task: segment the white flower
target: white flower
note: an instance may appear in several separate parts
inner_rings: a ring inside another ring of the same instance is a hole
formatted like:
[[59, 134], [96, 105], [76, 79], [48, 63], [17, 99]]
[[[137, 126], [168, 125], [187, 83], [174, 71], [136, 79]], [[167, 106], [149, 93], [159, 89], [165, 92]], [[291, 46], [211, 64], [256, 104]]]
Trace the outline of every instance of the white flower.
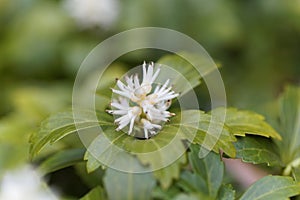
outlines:
[[77, 22], [82, 28], [88, 28], [96, 26], [99, 26], [105, 28], [109, 27], [117, 18], [118, 17], [119, 7], [118, 3], [120, 3], [116, 0], [65, 0], [64, 2], [64, 6], [70, 14]]
[[115, 120], [115, 123], [119, 125], [116, 130], [119, 131], [129, 125], [128, 134], [132, 133], [135, 127], [139, 127], [143, 130], [145, 138], [149, 138], [149, 135], [155, 135], [162, 127], [162, 123], [169, 121], [169, 117], [176, 115], [167, 111], [171, 104], [171, 100], [177, 97], [179, 94], [172, 91], [172, 87], [168, 86], [170, 81], [169, 79], [161, 86], [157, 86], [151, 94], [153, 84], [161, 71], [159, 67], [154, 73], [154, 64], [152, 61], [148, 66], [144, 61], [143, 66], [143, 79], [141, 84], [137, 75], [131, 76], [130, 77], [126, 76], [125, 79], [126, 84], [117, 79], [117, 87], [120, 89], [112, 89], [113, 93], [120, 95], [119, 100], [112, 100], [111, 107], [116, 110], [107, 110], [108, 113], [118, 116]]
[[58, 200], [58, 198], [45, 186], [37, 172], [30, 167], [26, 166], [18, 170], [7, 172], [5, 173], [3, 178], [0, 184], [0, 200]]

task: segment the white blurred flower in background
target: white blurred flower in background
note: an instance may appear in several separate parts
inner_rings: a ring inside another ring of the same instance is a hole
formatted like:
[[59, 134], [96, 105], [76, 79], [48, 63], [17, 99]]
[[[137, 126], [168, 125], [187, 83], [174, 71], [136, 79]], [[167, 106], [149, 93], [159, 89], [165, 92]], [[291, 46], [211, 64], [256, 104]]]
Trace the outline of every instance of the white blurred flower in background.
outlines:
[[4, 174], [0, 183], [0, 200], [58, 200], [58, 197], [50, 190], [42, 180], [40, 176], [33, 168], [29, 166], [24, 167], [13, 171], [9, 171]]
[[85, 28], [97, 27], [107, 28], [113, 24], [116, 20], [118, 16], [119, 10], [119, 4], [118, 0], [65, 0], [63, 4], [63, 5], [67, 10], [71, 16], [75, 19], [80, 27]]

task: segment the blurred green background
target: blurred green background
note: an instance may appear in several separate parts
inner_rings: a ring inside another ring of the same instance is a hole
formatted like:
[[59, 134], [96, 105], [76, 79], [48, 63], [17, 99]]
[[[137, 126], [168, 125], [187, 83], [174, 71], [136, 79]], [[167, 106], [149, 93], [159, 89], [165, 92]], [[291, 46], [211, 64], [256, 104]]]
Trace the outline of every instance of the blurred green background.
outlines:
[[[229, 105], [261, 112], [264, 105], [276, 97], [287, 83], [299, 84], [300, 66], [300, 0], [258, 0], [246, 1], [234, 0], [230, 1], [218, 0], [209, 1], [199, 0], [144, 0], [102, 0], [93, 5], [97, 0], [80, 1], [76, 0], [0, 0], [0, 135], [0, 171], [28, 160], [28, 137], [48, 115], [70, 107], [72, 87], [76, 72], [86, 55], [100, 42], [112, 35], [131, 28], [149, 26], [157, 26], [177, 30], [197, 40], [207, 51], [215, 61], [222, 64], [221, 72], [226, 88]], [[125, 65], [138, 64], [144, 59], [148, 61], [157, 59], [156, 55], [150, 56], [145, 53], [138, 53], [139, 57], [122, 60]]]

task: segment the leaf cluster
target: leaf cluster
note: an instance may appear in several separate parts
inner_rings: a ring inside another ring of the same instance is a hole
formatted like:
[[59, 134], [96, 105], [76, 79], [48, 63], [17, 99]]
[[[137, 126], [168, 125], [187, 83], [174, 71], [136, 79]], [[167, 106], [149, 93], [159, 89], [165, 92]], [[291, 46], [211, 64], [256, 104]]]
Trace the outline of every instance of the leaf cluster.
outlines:
[[[280, 109], [277, 119], [278, 124], [274, 126], [277, 130], [267, 123], [262, 115], [249, 111], [221, 107], [208, 112], [197, 110], [184, 110], [180, 112], [166, 124], [158, 135], [147, 140], [141, 140], [116, 131], [113, 117], [105, 112], [105, 106], [110, 103], [109, 92], [100, 85], [98, 102], [101, 106], [97, 113], [97, 121], [92, 120], [95, 113], [90, 111], [82, 110], [74, 117], [72, 112], [59, 113], [50, 117], [42, 123], [40, 130], [32, 135], [30, 152], [33, 158], [47, 145], [52, 144], [73, 133], [80, 131], [96, 133], [87, 150], [77, 148], [61, 151], [45, 160], [40, 166], [40, 170], [45, 174], [70, 166], [74, 166], [81, 162], [86, 162], [87, 172], [92, 173], [100, 170], [99, 183], [83, 199], [195, 199], [237, 199], [236, 190], [224, 180], [224, 164], [221, 157], [239, 158], [246, 162], [282, 168], [285, 175], [293, 175], [293, 178], [284, 176], [268, 176], [253, 184], [239, 199], [265, 199], [278, 198], [285, 199], [300, 194], [299, 176], [300, 167], [299, 154], [300, 144], [298, 138], [300, 134], [300, 89], [295, 87], [288, 87], [279, 100]], [[159, 62], [172, 66], [182, 74], [186, 79], [191, 80], [193, 88], [201, 83], [200, 78], [193, 71], [193, 67], [184, 60], [175, 56], [163, 57]], [[117, 170], [117, 166], [127, 166], [125, 173]], [[181, 85], [182, 95], [188, 92], [188, 87], [186, 88]], [[164, 148], [169, 148], [169, 155], [160, 150]], [[96, 132], [99, 125], [103, 131], [100, 135]], [[180, 81], [175, 81], [173, 86], [180, 85]], [[141, 174], [133, 173], [137, 171], [146, 172]], [[172, 156], [176, 156], [175, 162]]]

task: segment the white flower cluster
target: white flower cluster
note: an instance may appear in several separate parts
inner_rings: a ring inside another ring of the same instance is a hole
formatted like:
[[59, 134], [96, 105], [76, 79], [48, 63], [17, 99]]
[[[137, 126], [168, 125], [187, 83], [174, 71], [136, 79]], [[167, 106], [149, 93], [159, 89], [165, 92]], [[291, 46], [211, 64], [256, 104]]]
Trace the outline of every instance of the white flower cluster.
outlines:
[[169, 85], [169, 78], [163, 85], [159, 85], [152, 91], [152, 86], [155, 80], [159, 76], [160, 69], [157, 69], [154, 73], [154, 64], [152, 61], [146, 69], [147, 65], [144, 61], [143, 66], [143, 79], [141, 84], [137, 75], [124, 77], [126, 84], [117, 79], [117, 85], [120, 90], [112, 89], [113, 93], [120, 95], [118, 99], [114, 99], [111, 104], [111, 107], [116, 108], [112, 110], [107, 110], [108, 113], [118, 116], [115, 121], [118, 125], [116, 130], [119, 131], [129, 125], [128, 133], [129, 135], [133, 132], [135, 125], [143, 128], [144, 134], [144, 138], [148, 139], [150, 135], [155, 135], [162, 128], [161, 123], [169, 121], [169, 117], [176, 115], [167, 111], [171, 104], [171, 100], [180, 94], [175, 93]]
[[58, 197], [47, 188], [42, 181], [38, 173], [29, 166], [26, 166], [22, 168], [14, 171], [10, 171], [5, 173], [3, 178], [0, 183], [0, 200], [58, 200]]
[[119, 10], [119, 1], [117, 0], [65, 0], [64, 2], [64, 6], [73, 18], [77, 21], [78, 25], [82, 27], [83, 28], [90, 28], [95, 26], [99, 26], [105, 28], [109, 27], [114, 22], [115, 22], [118, 16]]

